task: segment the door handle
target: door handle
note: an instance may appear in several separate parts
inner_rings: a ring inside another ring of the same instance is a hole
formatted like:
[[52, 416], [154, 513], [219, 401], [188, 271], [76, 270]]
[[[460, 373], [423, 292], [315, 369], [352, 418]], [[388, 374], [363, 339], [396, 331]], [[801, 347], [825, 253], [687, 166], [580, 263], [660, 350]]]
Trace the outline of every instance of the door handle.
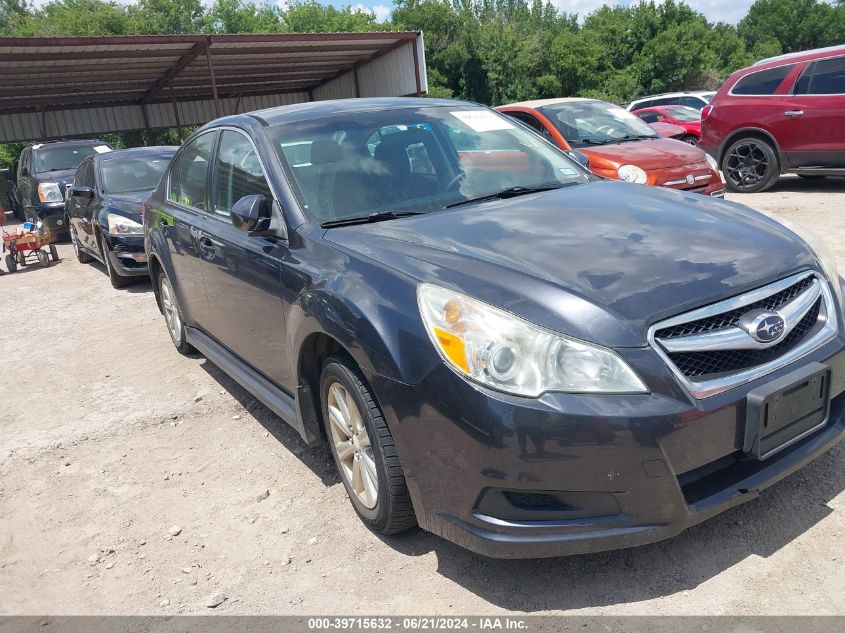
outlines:
[[799, 117], [803, 115], [804, 114], [803, 110], [790, 110], [784, 112], [784, 116], [792, 118], [793, 117]]
[[199, 240], [199, 244], [202, 254], [208, 257], [213, 257], [217, 253], [217, 249], [223, 247], [222, 243], [203, 235]]

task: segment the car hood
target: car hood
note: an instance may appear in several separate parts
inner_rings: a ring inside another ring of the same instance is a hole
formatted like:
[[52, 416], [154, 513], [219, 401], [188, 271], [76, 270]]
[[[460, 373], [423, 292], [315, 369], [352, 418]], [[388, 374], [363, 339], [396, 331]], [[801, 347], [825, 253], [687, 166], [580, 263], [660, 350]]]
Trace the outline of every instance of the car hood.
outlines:
[[131, 192], [119, 194], [108, 194], [104, 196], [102, 205], [105, 210], [109, 212], [116, 212], [141, 223], [141, 206], [144, 201], [150, 195], [149, 191], [142, 192]]
[[33, 174], [33, 179], [38, 183], [55, 182], [70, 183], [74, 180], [76, 173], [76, 168], [72, 169], [42, 172], [37, 172]]
[[759, 286], [817, 264], [803, 241], [777, 223], [740, 205], [692, 194], [613, 181], [601, 181], [569, 188], [372, 224], [329, 229], [324, 238], [402, 272], [413, 279], [451, 287], [515, 313], [535, 323], [563, 333], [615, 347], [645, 346], [649, 326], [656, 321]]
[[667, 138], [657, 138], [659, 139], [632, 141], [609, 145], [584, 147], [579, 149], [591, 158], [598, 158], [620, 164], [632, 164], [638, 166], [647, 171], [651, 170], [705, 162], [706, 158], [703, 150], [678, 140]]

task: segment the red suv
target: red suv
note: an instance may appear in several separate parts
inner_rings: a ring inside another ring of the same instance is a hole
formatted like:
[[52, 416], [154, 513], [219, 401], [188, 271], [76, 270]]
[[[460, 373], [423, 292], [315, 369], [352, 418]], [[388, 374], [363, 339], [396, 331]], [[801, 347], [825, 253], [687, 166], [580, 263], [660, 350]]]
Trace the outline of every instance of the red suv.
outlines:
[[772, 186], [781, 173], [794, 173], [806, 178], [817, 178], [832, 175], [845, 175], [845, 46], [840, 45], [765, 59], [731, 75], [710, 103], [702, 111], [702, 135], [698, 145], [717, 160], [723, 172], [728, 190], [746, 193], [762, 192]]

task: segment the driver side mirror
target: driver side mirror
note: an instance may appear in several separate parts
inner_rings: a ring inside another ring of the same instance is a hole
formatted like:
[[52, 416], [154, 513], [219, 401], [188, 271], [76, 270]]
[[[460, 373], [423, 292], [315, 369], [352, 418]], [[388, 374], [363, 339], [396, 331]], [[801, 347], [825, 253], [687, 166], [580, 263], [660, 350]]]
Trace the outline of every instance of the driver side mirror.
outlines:
[[94, 190], [89, 187], [79, 186], [81, 187], [73, 187], [71, 191], [71, 196], [73, 197], [89, 199], [94, 197]]
[[583, 153], [575, 149], [572, 149], [566, 152], [569, 157], [578, 163], [585, 168], [589, 170], [590, 167], [589, 162], [589, 158]]
[[238, 200], [233, 206], [230, 213], [232, 224], [239, 230], [249, 234], [269, 231], [271, 223], [271, 210], [266, 198], [262, 195], [247, 195]]

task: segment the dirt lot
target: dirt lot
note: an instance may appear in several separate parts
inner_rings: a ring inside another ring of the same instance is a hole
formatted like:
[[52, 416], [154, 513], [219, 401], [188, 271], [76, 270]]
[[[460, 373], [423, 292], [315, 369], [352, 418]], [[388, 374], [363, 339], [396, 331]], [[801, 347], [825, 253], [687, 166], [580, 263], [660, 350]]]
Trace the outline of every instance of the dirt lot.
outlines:
[[[775, 487], [760, 499], [715, 518], [667, 542], [620, 552], [542, 561], [497, 561], [481, 558], [420, 530], [384, 540], [373, 535], [356, 519], [326, 453], [309, 451], [289, 428], [204, 358], [184, 358], [173, 350], [147, 282], [122, 290], [112, 290], [101, 266], [78, 264], [68, 244], [61, 244], [62, 261], [46, 271], [35, 266], [0, 278], [0, 320], [4, 353], [0, 371], [0, 614], [209, 613], [208, 596], [226, 598], [213, 612], [277, 614], [480, 613], [711, 614], [844, 614], [845, 554], [845, 447], [841, 446]], [[742, 203], [797, 221], [828, 237], [845, 271], [845, 180], [807, 182], [787, 177], [769, 193], [741, 197]]]

